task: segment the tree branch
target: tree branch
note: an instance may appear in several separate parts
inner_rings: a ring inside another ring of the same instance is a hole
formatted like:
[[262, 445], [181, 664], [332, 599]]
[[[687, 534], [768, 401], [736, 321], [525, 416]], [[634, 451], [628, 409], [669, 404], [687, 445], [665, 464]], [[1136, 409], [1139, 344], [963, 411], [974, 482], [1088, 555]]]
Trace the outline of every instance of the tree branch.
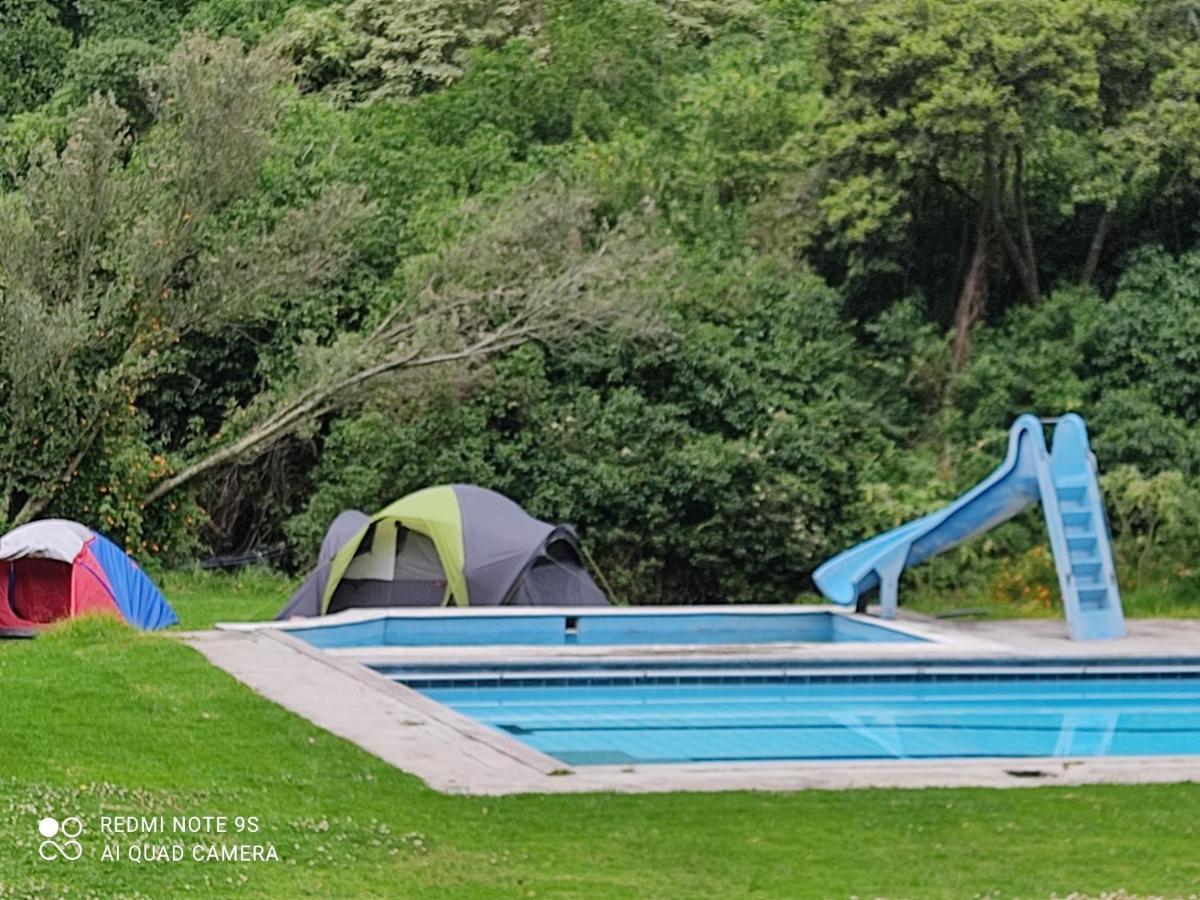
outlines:
[[183, 470], [159, 483], [146, 495], [144, 503], [152, 503], [208, 471], [248, 455], [260, 453], [302, 425], [318, 418], [334, 408], [333, 399], [346, 391], [389, 372], [440, 365], [491, 355], [511, 348], [527, 340], [537, 332], [536, 328], [528, 326], [521, 328], [505, 328], [487, 335], [464, 349], [423, 356], [417, 351], [387, 359], [318, 388], [311, 389], [302, 395], [305, 399], [287, 405], [235, 442], [218, 449], [187, 465]]

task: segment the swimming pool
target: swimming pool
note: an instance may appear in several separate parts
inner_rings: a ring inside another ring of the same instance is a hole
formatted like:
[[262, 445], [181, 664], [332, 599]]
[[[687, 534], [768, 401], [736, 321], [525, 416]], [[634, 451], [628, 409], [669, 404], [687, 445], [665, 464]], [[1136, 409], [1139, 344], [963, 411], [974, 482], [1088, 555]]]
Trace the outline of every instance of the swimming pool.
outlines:
[[449, 609], [410, 609], [361, 614], [342, 621], [321, 621], [313, 625], [286, 625], [288, 633], [322, 649], [446, 646], [518, 646], [693, 645], [790, 643], [926, 643], [925, 639], [904, 628], [863, 621], [844, 613], [823, 611], [791, 611], [779, 607], [767, 610], [684, 608], [618, 608], [594, 611], [518, 609], [483, 610]]
[[966, 664], [794, 667], [764, 664], [684, 666], [639, 662], [636, 666], [597, 668], [594, 664], [551, 668], [377, 667], [382, 673], [455, 710], [570, 765], [750, 761], [1200, 755], [1200, 659], [1150, 665], [1072, 662], [1059, 664]]

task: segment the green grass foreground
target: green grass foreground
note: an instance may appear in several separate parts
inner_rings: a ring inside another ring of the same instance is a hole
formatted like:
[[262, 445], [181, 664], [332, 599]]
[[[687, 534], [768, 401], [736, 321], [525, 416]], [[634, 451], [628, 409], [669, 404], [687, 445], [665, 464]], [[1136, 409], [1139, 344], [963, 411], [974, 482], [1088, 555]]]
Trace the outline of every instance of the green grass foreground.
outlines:
[[[555, 796], [472, 798], [444, 796], [245, 689], [174, 637], [139, 635], [107, 620], [83, 620], [31, 641], [0, 642], [0, 681], [4, 686], [0, 742], [0, 896], [532, 897], [1040, 897], [1121, 890], [1146, 895], [1185, 896], [1200, 890], [1200, 785], [1037, 789]], [[100, 815], [257, 815], [262, 832], [248, 840], [274, 844], [279, 863], [101, 862]], [[245, 596], [218, 597], [219, 578], [172, 596], [187, 623], [207, 618], [246, 618], [246, 609], [271, 606], [286, 585], [243, 581]], [[42, 815], [81, 816], [86, 822], [84, 859], [73, 862], [39, 860], [37, 822]]]

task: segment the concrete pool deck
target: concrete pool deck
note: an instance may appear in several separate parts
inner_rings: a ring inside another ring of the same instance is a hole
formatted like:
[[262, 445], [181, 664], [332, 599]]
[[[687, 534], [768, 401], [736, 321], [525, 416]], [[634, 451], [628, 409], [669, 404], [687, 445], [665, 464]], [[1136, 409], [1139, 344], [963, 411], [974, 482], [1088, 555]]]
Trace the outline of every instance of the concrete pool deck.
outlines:
[[729, 658], [778, 661], [784, 667], [831, 661], [917, 665], [988, 660], [1130, 660], [1200, 658], [1200, 620], [1130, 620], [1129, 637], [1118, 641], [1069, 641], [1061, 620], [945, 622], [909, 614], [896, 623], [928, 643], [895, 643], [613, 646], [393, 647], [322, 651], [270, 624], [194, 633], [185, 638], [210, 661], [267, 698], [346, 739], [443, 792], [487, 795], [607, 791], [630, 792], [948, 787], [991, 787], [1200, 781], [1200, 757], [1076, 757], [675, 764], [570, 766], [466, 717], [366, 667], [365, 663], [477, 663], [618, 662], [671, 658], [694, 663]]

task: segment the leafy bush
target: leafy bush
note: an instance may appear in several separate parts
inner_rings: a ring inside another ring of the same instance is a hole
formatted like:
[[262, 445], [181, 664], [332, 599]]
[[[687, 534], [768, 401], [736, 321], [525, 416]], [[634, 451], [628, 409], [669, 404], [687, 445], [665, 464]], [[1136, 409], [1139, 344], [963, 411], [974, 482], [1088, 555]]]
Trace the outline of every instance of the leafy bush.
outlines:
[[[1073, 289], [1058, 291], [1038, 307], [1014, 309], [1000, 324], [978, 333], [976, 352], [967, 368], [948, 383], [948, 407], [934, 433], [942, 446], [955, 493], [969, 486], [1001, 460], [1005, 431], [1016, 416], [1026, 411], [1044, 415], [1076, 410], [1085, 417], [1100, 464], [1123, 585], [1133, 588], [1164, 572], [1189, 567], [1200, 549], [1200, 500], [1193, 487], [1200, 463], [1200, 367], [1196, 363], [1200, 337], [1200, 255], [1193, 253], [1177, 258], [1150, 248], [1132, 256], [1111, 298]], [[974, 594], [998, 590], [1012, 601], [1013, 590], [1001, 583], [1016, 578], [1032, 590], [1042, 576], [1027, 578], [1012, 567], [1012, 559], [1026, 560], [1045, 539], [1041, 524], [1030, 519], [1028, 527], [1007, 526], [933, 564], [926, 575], [915, 575], [925, 592], [969, 584]], [[904, 491], [893, 478], [889, 491]]]
[[997, 572], [992, 580], [993, 597], [997, 603], [1006, 606], [1019, 615], [1045, 613], [1058, 604], [1058, 587], [1057, 574], [1054, 560], [1045, 544], [1040, 543], [1031, 547]]
[[1123, 388], [1150, 383], [1160, 392], [1164, 409], [1188, 417], [1190, 422], [1200, 418], [1200, 250], [1175, 257], [1157, 248], [1147, 246], [1131, 256], [1112, 297], [1102, 303], [1102, 313], [1090, 329], [1083, 348], [1111, 388]]
[[168, 44], [178, 37], [178, 26], [194, 0], [72, 0], [68, 0], [69, 19], [74, 23], [76, 32], [81, 36], [99, 41], [137, 39], [148, 43]]
[[1049, 414], [1078, 410], [1088, 421], [1103, 469], [1128, 462], [1150, 473], [1167, 468], [1196, 473], [1200, 458], [1200, 286], [1200, 252], [1175, 258], [1155, 249], [1135, 254], [1110, 299], [1088, 291], [1066, 290], [1057, 292], [1036, 309], [1015, 309], [1001, 324], [980, 334], [976, 356], [950, 389], [950, 400], [957, 417], [951, 426], [956, 441], [965, 444], [975, 435], [1006, 427], [1021, 412]]
[[1118, 558], [1128, 583], [1137, 587], [1153, 572], [1178, 568], [1178, 574], [1194, 574], [1200, 555], [1200, 483], [1172, 470], [1164, 471], [1148, 477], [1132, 466], [1121, 466], [1106, 474], [1103, 481], [1108, 512]]

